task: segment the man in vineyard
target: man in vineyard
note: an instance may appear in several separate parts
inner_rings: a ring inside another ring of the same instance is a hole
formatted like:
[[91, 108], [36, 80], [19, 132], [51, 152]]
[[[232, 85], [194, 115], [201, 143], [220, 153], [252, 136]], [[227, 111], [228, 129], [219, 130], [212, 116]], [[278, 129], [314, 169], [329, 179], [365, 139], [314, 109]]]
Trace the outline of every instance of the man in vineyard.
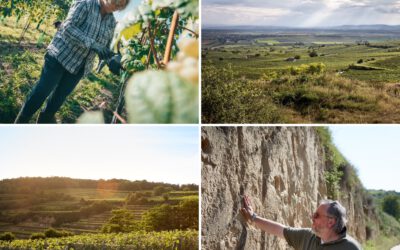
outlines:
[[240, 211], [246, 221], [251, 223], [256, 227], [268, 233], [285, 239], [290, 246], [297, 250], [312, 250], [316, 249], [339, 250], [360, 250], [361, 248], [358, 242], [346, 234], [346, 209], [337, 201], [328, 200], [322, 201], [316, 211], [312, 216], [312, 229], [306, 228], [292, 228], [270, 220], [261, 217], [256, 214], [250, 204], [249, 198], [246, 195], [243, 199], [243, 206]]
[[37, 123], [55, 123], [55, 114], [61, 106], [67, 97], [73, 90], [80, 80], [91, 72], [96, 53], [101, 60], [106, 60], [112, 57], [113, 53], [108, 49], [113, 36], [114, 30], [116, 25], [116, 21], [112, 13], [125, 8], [130, 0], [75, 0], [70, 9], [67, 17], [60, 27], [52, 41], [48, 47], [45, 57], [45, 61], [40, 78], [26, 100], [14, 123], [28, 123], [31, 118], [44, 102], [48, 98], [46, 106], [39, 115]]

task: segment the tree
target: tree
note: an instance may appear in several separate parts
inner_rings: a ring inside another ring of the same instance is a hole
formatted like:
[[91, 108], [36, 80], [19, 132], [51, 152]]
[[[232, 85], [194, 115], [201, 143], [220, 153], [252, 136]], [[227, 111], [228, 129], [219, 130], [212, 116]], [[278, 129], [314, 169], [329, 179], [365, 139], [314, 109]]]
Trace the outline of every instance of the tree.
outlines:
[[167, 202], [169, 199], [169, 194], [168, 193], [164, 193], [163, 196], [164, 201]]
[[166, 192], [166, 191], [165, 187], [161, 186], [156, 186], [153, 190], [153, 195], [155, 196], [159, 196]]
[[126, 209], [118, 209], [112, 211], [113, 216], [109, 220], [106, 224], [103, 225], [102, 230], [103, 233], [110, 233], [125, 232], [129, 232], [133, 231], [140, 230], [140, 223], [134, 220], [133, 214], [128, 210]]
[[190, 198], [182, 201], [177, 205], [175, 206], [164, 204], [160, 206], [154, 207], [145, 212], [142, 218], [144, 228], [149, 231], [175, 230], [176, 229], [182, 230], [187, 229], [193, 229], [198, 230], [198, 198]]
[[16, 238], [14, 234], [10, 232], [6, 232], [1, 234], [0, 235], [0, 241], [12, 241]]
[[392, 216], [396, 218], [396, 219], [400, 219], [400, 204], [399, 199], [397, 196], [393, 195], [389, 195], [389, 196], [384, 197], [382, 205], [383, 209], [383, 211]]

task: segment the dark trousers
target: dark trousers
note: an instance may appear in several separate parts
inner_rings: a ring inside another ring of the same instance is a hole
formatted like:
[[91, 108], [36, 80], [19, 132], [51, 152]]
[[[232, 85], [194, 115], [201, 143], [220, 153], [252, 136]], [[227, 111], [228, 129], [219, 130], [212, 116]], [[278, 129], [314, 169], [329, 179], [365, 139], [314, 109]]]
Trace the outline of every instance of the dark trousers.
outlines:
[[84, 68], [83, 66], [77, 74], [72, 74], [65, 69], [55, 58], [46, 53], [45, 57], [45, 61], [40, 78], [26, 100], [14, 123], [28, 123], [31, 118], [38, 109], [43, 105], [44, 101], [48, 98], [46, 106], [40, 114], [38, 119], [38, 123], [51, 123], [55, 122], [54, 116], [55, 114], [64, 102], [66, 98], [74, 89], [82, 77], [84, 72]]

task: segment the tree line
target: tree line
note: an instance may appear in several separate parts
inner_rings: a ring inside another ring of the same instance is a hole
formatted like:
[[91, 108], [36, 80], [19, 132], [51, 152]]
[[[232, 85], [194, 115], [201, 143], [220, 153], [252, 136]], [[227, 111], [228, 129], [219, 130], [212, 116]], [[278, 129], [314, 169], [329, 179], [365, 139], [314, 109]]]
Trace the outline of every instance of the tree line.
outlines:
[[128, 191], [151, 190], [159, 186], [177, 191], [181, 191], [185, 190], [190, 191], [198, 191], [198, 185], [194, 184], [187, 184], [181, 185], [158, 182], [149, 182], [145, 180], [138, 180], [132, 181], [120, 179], [101, 180], [80, 179], [76, 179], [65, 177], [20, 177], [22, 178], [10, 179], [5, 179], [0, 181], [0, 193], [33, 193], [39, 190], [43, 190], [67, 188], [91, 188], [111, 190]]

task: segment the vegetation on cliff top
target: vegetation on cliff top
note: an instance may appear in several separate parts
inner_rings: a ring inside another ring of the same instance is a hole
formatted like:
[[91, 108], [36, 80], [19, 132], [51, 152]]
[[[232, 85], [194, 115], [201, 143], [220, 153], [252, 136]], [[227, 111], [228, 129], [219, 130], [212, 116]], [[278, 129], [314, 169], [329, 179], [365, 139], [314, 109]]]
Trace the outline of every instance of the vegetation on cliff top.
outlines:
[[357, 171], [346, 159], [340, 152], [334, 144], [329, 129], [325, 127], [317, 127], [316, 130], [319, 137], [324, 148], [325, 158], [325, 179], [327, 187], [327, 195], [329, 199], [336, 199], [338, 200], [345, 199], [350, 192], [358, 193], [362, 195], [363, 205], [364, 210], [370, 210], [366, 215], [372, 218], [366, 218], [367, 223], [366, 230], [366, 236], [367, 240], [363, 245], [364, 249], [369, 250], [388, 249], [400, 243], [400, 207], [398, 207], [400, 203], [400, 194], [395, 192], [379, 191], [367, 191], [363, 186], [358, 176]]

